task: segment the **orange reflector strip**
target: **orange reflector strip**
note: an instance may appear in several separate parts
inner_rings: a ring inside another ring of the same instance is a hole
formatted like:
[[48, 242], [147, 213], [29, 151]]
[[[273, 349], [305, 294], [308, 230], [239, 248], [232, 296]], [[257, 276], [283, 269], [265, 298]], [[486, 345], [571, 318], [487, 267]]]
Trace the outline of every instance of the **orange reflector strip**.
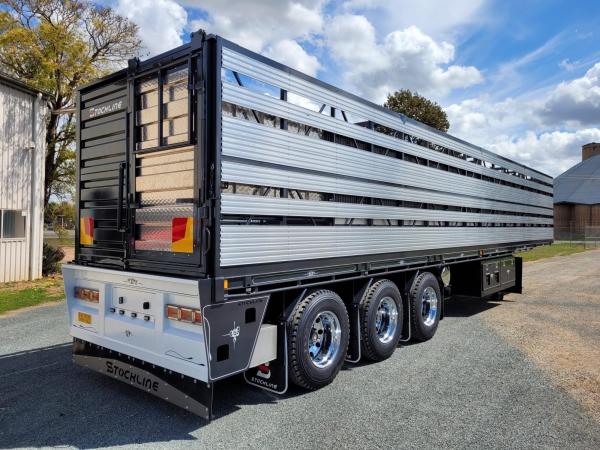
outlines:
[[175, 306], [171, 305], [167, 305], [167, 317], [170, 319], [179, 320], [179, 308]]
[[75, 287], [74, 294], [75, 298], [96, 303], [99, 303], [99, 291], [94, 289], [90, 289], [81, 287]]
[[93, 245], [94, 241], [94, 219], [91, 217], [80, 217], [80, 245]]
[[200, 310], [189, 308], [183, 307], [179, 307], [175, 305], [166, 305], [166, 314], [169, 319], [198, 325], [202, 325], [202, 315]]
[[193, 217], [176, 217], [172, 219], [172, 239], [171, 248], [172, 252], [191, 253], [193, 252]]
[[229, 282], [228, 284], [228, 279], [224, 279], [223, 281], [223, 285], [224, 289], [228, 289]]

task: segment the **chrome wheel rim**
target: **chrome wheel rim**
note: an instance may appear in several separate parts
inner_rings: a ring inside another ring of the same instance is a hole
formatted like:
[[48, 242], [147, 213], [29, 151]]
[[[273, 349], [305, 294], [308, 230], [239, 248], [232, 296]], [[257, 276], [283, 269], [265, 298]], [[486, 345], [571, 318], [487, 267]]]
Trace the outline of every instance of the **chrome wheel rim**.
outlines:
[[423, 321], [424, 325], [430, 327], [435, 323], [437, 315], [438, 303], [438, 298], [436, 292], [434, 288], [429, 286], [424, 289], [422, 296], [422, 313]]
[[319, 368], [325, 368], [332, 364], [336, 358], [340, 349], [342, 333], [340, 322], [336, 314], [330, 311], [323, 311], [316, 316], [311, 327], [307, 343], [310, 358], [312, 363]]
[[380, 342], [384, 343], [388, 343], [394, 338], [398, 324], [398, 309], [395, 301], [390, 297], [385, 297], [380, 300], [377, 308], [375, 328], [377, 336]]

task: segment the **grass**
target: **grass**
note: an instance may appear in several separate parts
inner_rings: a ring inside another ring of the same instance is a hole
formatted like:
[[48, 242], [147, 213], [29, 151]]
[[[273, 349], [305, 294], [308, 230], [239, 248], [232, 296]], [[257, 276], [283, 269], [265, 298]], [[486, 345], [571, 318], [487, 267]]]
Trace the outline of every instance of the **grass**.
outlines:
[[56, 302], [64, 299], [63, 281], [60, 275], [44, 278], [37, 280], [24, 282], [10, 283], [0, 285], [0, 315], [16, 309], [33, 306], [49, 302]]
[[59, 238], [46, 238], [45, 237], [44, 242], [55, 247], [74, 247], [75, 243], [74, 238], [72, 237], [66, 237], [61, 239]]
[[558, 243], [559, 244], [546, 245], [537, 247], [531, 250], [519, 253], [516, 255], [523, 258], [523, 261], [532, 261], [557, 256], [564, 256], [585, 251], [586, 249], [584, 245], [580, 244]]

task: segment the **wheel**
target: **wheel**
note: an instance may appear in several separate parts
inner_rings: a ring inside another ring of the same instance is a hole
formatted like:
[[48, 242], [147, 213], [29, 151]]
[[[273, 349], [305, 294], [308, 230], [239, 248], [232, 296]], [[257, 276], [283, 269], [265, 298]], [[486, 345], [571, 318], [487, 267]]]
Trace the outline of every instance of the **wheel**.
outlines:
[[337, 294], [329, 290], [319, 290], [312, 293], [297, 303], [287, 323], [288, 343], [288, 355], [289, 373], [291, 381], [300, 386], [312, 390], [317, 389], [331, 383], [341, 368], [344, 362], [349, 342], [349, 320], [345, 305]]
[[411, 310], [411, 338], [416, 341], [425, 341], [431, 339], [434, 335], [437, 329], [439, 322], [443, 298], [441, 294], [440, 287], [437, 279], [432, 273], [424, 272], [416, 277], [411, 288], [409, 295]]
[[505, 292], [498, 292], [493, 294], [492, 295], [490, 299], [494, 301], [504, 301]]
[[360, 306], [361, 330], [361, 352], [367, 358], [374, 361], [381, 361], [391, 356], [396, 348], [402, 332], [403, 312], [401, 295], [397, 287], [391, 280], [379, 280], [369, 288]]

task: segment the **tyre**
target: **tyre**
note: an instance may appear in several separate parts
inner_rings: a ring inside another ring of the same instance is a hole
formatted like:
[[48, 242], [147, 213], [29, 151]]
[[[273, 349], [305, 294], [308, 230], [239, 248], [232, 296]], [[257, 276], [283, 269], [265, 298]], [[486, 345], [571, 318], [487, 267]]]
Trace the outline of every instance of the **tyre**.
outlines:
[[423, 272], [416, 277], [410, 290], [409, 297], [411, 312], [411, 339], [415, 341], [425, 341], [431, 339], [434, 335], [438, 327], [443, 299], [437, 278], [431, 272]]
[[345, 359], [349, 341], [349, 322], [348, 315], [345, 305], [337, 294], [329, 290], [319, 290], [312, 293], [297, 303], [287, 322], [289, 375], [292, 382], [307, 389], [314, 390], [331, 383], [341, 368]]
[[490, 299], [493, 301], [504, 301], [505, 292], [498, 292], [493, 294], [492, 295]]
[[360, 304], [361, 344], [361, 353], [367, 358], [374, 361], [381, 361], [391, 356], [396, 348], [402, 332], [403, 316], [402, 298], [397, 286], [390, 280], [379, 280], [370, 287]]

